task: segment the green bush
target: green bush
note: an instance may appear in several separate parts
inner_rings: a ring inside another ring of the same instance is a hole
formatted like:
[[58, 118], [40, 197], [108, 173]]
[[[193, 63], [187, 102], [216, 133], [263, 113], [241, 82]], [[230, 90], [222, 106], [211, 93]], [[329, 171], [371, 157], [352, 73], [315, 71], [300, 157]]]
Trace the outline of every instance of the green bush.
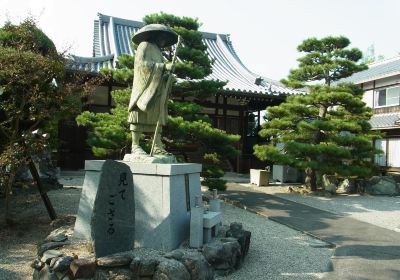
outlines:
[[202, 185], [209, 187], [210, 190], [215, 189], [216, 189], [219, 191], [225, 191], [227, 187], [226, 184], [227, 181], [223, 180], [224, 179], [214, 178], [207, 178], [202, 181]]

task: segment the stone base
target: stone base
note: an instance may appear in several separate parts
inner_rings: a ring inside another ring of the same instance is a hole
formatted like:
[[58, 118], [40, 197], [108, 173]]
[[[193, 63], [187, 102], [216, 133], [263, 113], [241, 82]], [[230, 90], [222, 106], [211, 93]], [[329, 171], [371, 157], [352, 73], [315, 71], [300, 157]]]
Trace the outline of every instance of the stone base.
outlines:
[[[144, 163], [137, 163], [121, 161], [130, 167], [132, 174], [134, 189], [135, 213], [135, 247], [147, 247], [169, 251], [175, 249], [185, 240], [189, 238], [190, 226], [190, 214], [191, 208], [195, 206], [195, 196], [201, 196], [200, 179], [201, 165], [189, 163], [185, 164], [166, 164]], [[101, 170], [104, 160], [85, 161], [85, 168], [86, 172], [82, 195], [88, 193], [86, 188], [91, 188], [90, 194], [94, 192], [93, 188], [97, 188]], [[89, 234], [75, 234], [76, 237], [86, 239]], [[85, 205], [92, 205], [94, 197], [86, 197], [85, 199], [91, 201]]]
[[174, 155], [155, 155], [153, 156], [147, 155], [127, 154], [125, 154], [123, 161], [125, 161], [137, 163], [157, 163], [170, 164], [177, 163], [177, 161]]

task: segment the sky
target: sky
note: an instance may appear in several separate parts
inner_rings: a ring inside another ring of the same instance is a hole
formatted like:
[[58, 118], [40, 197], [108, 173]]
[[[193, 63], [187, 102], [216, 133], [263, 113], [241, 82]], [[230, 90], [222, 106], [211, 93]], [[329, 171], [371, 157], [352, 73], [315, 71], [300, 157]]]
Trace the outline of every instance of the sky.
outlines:
[[0, 0], [0, 27], [8, 20], [16, 24], [29, 16], [34, 16], [38, 21], [38, 25], [55, 43], [59, 51], [64, 51], [81, 56], [91, 56], [92, 52], [93, 20], [97, 19], [97, 13], [134, 20], [141, 20], [146, 14], [163, 12], [196, 18], [202, 23], [201, 31], [225, 34], [229, 34], [236, 52], [244, 64], [252, 71], [262, 76], [277, 80], [286, 77], [290, 69], [297, 66], [297, 59], [301, 54], [295, 49], [305, 38], [344, 35], [352, 41], [351, 46], [366, 51], [369, 46], [374, 45], [375, 54], [390, 58], [400, 54], [400, 37], [398, 33], [400, 4], [400, 0], [230, 0], [70, 0], [66, 1], [50, 0]]

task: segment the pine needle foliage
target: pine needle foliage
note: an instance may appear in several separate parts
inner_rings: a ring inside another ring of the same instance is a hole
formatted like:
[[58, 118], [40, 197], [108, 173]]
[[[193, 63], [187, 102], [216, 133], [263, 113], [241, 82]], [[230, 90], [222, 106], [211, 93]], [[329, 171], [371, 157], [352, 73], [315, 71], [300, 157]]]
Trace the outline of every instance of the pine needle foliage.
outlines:
[[308, 39], [298, 46], [298, 50], [306, 55], [298, 58], [299, 64], [298, 68], [291, 70], [287, 79], [283, 81], [286, 85], [297, 88], [307, 88], [307, 94], [301, 94], [288, 97], [287, 101], [277, 106], [268, 108], [268, 121], [264, 123], [259, 135], [271, 140], [268, 145], [255, 145], [255, 154], [258, 158], [306, 170], [306, 184], [313, 190], [317, 190], [317, 173], [347, 177], [353, 176], [366, 177], [374, 173], [373, 156], [378, 152], [372, 145], [372, 140], [380, 137], [379, 133], [373, 132], [369, 123], [372, 112], [362, 100], [363, 90], [354, 84], [341, 84], [336, 81], [349, 76], [356, 72], [366, 69], [366, 65], [358, 63], [363, 54], [356, 48], [348, 48], [350, 40], [342, 36], [337, 37], [314, 38]]

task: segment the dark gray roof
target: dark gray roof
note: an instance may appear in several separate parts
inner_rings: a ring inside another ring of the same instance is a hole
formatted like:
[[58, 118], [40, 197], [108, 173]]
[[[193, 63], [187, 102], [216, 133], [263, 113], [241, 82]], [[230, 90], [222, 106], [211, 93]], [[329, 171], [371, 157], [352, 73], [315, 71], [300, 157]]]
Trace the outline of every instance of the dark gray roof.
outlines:
[[370, 120], [370, 123], [373, 129], [383, 129], [396, 128], [394, 127], [400, 128], [400, 113], [389, 113], [385, 114], [373, 115]]
[[356, 84], [360, 84], [366, 82], [375, 80], [398, 74], [400, 74], [400, 56], [398, 57], [382, 61], [379, 61], [375, 63], [368, 65], [369, 67], [368, 69], [354, 74], [347, 78], [340, 80], [340, 82], [351, 82]]
[[[267, 95], [285, 95], [298, 94], [302, 92], [284, 87], [280, 82], [263, 77], [252, 72], [241, 62], [234, 49], [228, 35], [202, 32], [204, 42], [208, 48], [208, 53], [211, 59], [215, 61], [213, 65], [213, 73], [206, 79], [214, 79], [228, 82], [224, 90], [231, 92], [249, 93]], [[103, 67], [115, 67], [119, 55], [127, 53], [132, 55], [134, 51], [131, 46], [131, 34], [141, 28], [144, 24], [141, 22], [118, 18], [101, 14], [98, 14], [98, 18], [94, 22], [93, 53], [93, 58], [71, 56], [70, 68], [97, 72]]]

